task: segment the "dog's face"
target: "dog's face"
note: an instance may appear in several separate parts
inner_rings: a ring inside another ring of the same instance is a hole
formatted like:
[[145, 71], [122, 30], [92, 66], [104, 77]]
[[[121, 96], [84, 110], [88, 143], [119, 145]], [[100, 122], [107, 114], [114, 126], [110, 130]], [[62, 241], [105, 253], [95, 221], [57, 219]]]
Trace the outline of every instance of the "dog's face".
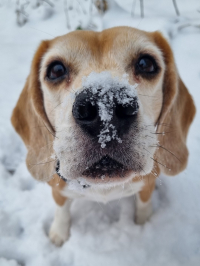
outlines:
[[162, 106], [162, 88], [164, 69], [164, 60], [161, 52], [149, 39], [146, 35], [132, 29], [128, 30], [121, 29], [113, 31], [105, 31], [101, 33], [93, 32], [74, 32], [65, 36], [57, 38], [43, 58], [41, 64], [40, 78], [41, 88], [43, 92], [45, 109], [51, 124], [55, 126], [56, 137], [54, 143], [55, 156], [59, 161], [59, 171], [62, 177], [69, 180], [84, 177], [89, 183], [94, 182], [102, 183], [124, 181], [123, 179], [150, 173], [153, 167], [153, 158], [157, 143], [155, 128]]
[[[29, 83], [34, 83], [37, 88], [28, 90], [37, 119], [43, 122], [47, 130], [40, 128], [40, 134], [34, 134], [30, 127], [25, 134], [18, 129], [29, 149], [29, 165], [33, 157], [41, 158], [37, 165], [43, 160], [53, 155], [55, 161], [51, 160], [46, 170], [51, 169], [52, 175], [57, 168], [57, 172], [64, 180], [76, 180], [86, 185], [97, 184], [114, 184], [127, 181], [137, 176], [144, 176], [150, 173], [156, 163], [168, 173], [176, 174], [185, 167], [187, 159], [187, 149], [185, 145], [187, 131], [195, 112], [192, 100], [186, 89], [179, 79], [169, 45], [159, 33], [149, 33], [126, 27], [120, 27], [99, 32], [76, 31], [42, 44], [33, 61], [32, 70], [33, 74], [29, 76]], [[170, 125], [179, 131], [169, 137], [161, 138], [161, 133], [169, 130]], [[37, 144], [37, 138], [45, 138], [42, 155], [41, 154], [41, 144]], [[190, 104], [190, 110], [184, 118], [185, 104]], [[44, 179], [44, 173], [39, 173], [43, 178], [39, 177], [36, 169], [33, 174], [40, 179]], [[19, 114], [19, 109], [14, 114], [13, 122]], [[174, 147], [181, 141], [180, 149]], [[167, 150], [173, 159], [166, 153], [162, 153]], [[161, 140], [165, 141], [165, 146], [162, 146]], [[174, 154], [173, 148], [179, 153]], [[180, 160], [174, 163], [176, 157]], [[164, 150], [158, 151], [159, 147]], [[27, 124], [29, 119], [25, 119]], [[50, 144], [51, 148], [46, 148]]]

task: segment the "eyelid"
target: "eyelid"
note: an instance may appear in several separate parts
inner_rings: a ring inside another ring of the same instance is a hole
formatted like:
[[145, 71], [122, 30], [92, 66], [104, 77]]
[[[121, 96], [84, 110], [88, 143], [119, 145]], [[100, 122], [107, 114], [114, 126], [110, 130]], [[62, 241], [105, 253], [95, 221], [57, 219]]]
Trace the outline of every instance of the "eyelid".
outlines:
[[142, 54], [138, 57], [137, 61], [138, 63], [141, 59], [145, 58], [148, 58], [150, 60], [156, 65], [157, 65], [157, 61], [156, 60], [152, 55], [148, 54]]

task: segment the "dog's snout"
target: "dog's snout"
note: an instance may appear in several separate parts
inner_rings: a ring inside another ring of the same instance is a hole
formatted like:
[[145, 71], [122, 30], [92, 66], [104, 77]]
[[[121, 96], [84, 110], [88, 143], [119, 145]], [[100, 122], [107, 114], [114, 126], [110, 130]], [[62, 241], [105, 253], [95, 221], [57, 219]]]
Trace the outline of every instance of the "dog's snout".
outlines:
[[[106, 124], [109, 129], [109, 125], [116, 130], [117, 136], [121, 137], [124, 133], [128, 132], [129, 129], [132, 123], [135, 119], [139, 108], [138, 104], [137, 97], [130, 97], [124, 93], [121, 94], [124, 96], [115, 95], [114, 89], [103, 94], [98, 91], [97, 93], [93, 93], [90, 89], [86, 89], [79, 93], [76, 97], [73, 107], [72, 113], [75, 120], [78, 125], [88, 134], [93, 137], [97, 137], [104, 129]], [[124, 89], [122, 87], [122, 92]]]

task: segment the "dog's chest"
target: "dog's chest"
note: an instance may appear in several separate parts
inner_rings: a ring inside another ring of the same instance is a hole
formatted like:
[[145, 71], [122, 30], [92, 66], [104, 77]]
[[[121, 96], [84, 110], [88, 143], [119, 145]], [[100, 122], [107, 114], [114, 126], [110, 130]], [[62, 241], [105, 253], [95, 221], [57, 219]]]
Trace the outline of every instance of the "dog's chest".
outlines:
[[130, 196], [140, 191], [141, 191], [142, 187], [143, 187], [144, 183], [143, 181], [140, 181], [136, 182], [131, 182], [109, 188], [98, 188], [92, 187], [84, 188], [77, 190], [68, 188], [66, 185], [62, 191], [62, 195], [71, 198], [78, 198], [83, 197], [83, 198], [91, 200], [105, 203], [110, 201], [112, 200], [119, 199], [121, 198]]

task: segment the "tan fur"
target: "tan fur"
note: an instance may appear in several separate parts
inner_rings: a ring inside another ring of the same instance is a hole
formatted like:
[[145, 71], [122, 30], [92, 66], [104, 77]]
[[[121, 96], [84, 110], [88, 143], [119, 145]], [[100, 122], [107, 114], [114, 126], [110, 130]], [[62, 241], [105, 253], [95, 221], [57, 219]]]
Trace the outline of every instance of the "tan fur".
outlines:
[[[28, 150], [26, 162], [29, 170], [36, 179], [46, 181], [52, 186], [53, 196], [57, 204], [61, 206], [65, 203], [66, 198], [59, 193], [67, 184], [55, 174], [55, 164], [54, 159], [50, 157], [53, 153], [52, 144], [55, 138], [55, 132], [54, 128], [55, 118], [55, 108], [61, 101], [62, 97], [70, 92], [72, 88], [76, 91], [81, 85], [82, 77], [87, 75], [94, 70], [97, 72], [108, 70], [115, 75], [121, 76], [125, 71], [129, 74], [129, 82], [133, 85], [136, 81], [140, 86], [140, 94], [147, 94], [154, 97], [144, 97], [140, 96], [140, 100], [143, 106], [143, 113], [149, 115], [154, 124], [158, 124], [157, 133], [166, 132], [165, 135], [157, 134], [160, 147], [156, 152], [154, 156], [154, 172], [158, 174], [162, 172], [168, 175], [175, 175], [185, 169], [188, 157], [188, 150], [186, 146], [186, 140], [189, 127], [195, 115], [195, 107], [191, 96], [179, 76], [174, 60], [172, 51], [168, 43], [160, 32], [156, 32], [150, 33], [127, 27], [116, 27], [118, 28], [109, 29], [99, 33], [88, 31], [79, 31], [70, 33], [64, 36], [58, 37], [51, 41], [45, 41], [41, 43], [33, 59], [30, 74], [27, 79], [25, 86], [20, 96], [12, 115], [12, 123], [18, 133], [22, 138]], [[147, 51], [151, 51], [158, 59], [161, 65], [162, 69], [155, 79], [151, 80], [144, 80], [132, 74], [131, 66], [127, 64], [131, 57], [133, 60], [142, 49]], [[51, 57], [63, 57], [63, 60], [68, 60], [72, 69], [72, 74], [66, 87], [60, 86], [55, 88], [47, 84], [44, 78], [45, 70], [45, 64], [49, 61]], [[154, 189], [156, 174], [150, 173], [146, 175], [142, 174], [145, 184], [142, 190], [139, 194], [142, 201], [146, 202], [149, 200]], [[133, 182], [141, 181], [141, 176], [133, 178]]]
[[155, 182], [158, 175], [159, 177], [160, 171], [159, 166], [155, 165], [154, 170], [150, 174], [145, 176], [144, 178], [145, 184], [142, 189], [139, 193], [140, 198], [143, 202], [147, 202], [150, 199], [155, 187]]
[[186, 144], [186, 139], [189, 127], [193, 120], [196, 110], [191, 96], [179, 76], [176, 67], [172, 51], [169, 45], [160, 32], [156, 32], [152, 35], [155, 42], [163, 52], [166, 66], [166, 68], [163, 86], [163, 104], [159, 119], [158, 120], [158, 128], [157, 132], [166, 132], [166, 134], [159, 136], [160, 145], [162, 146], [157, 153], [156, 156], [162, 164], [167, 166], [158, 165], [162, 172], [168, 175], [175, 175], [184, 170], [187, 164], [188, 156], [188, 150]]
[[[55, 174], [53, 161], [50, 157], [52, 153], [52, 142], [54, 138], [54, 132], [53, 127], [50, 123], [45, 112], [43, 102], [43, 97], [38, 78], [41, 58], [48, 49], [49, 45], [49, 41], [43, 41], [39, 47], [34, 57], [32, 62], [30, 74], [27, 79], [25, 86], [20, 96], [16, 106], [13, 112], [11, 120], [13, 125], [18, 133], [22, 138], [28, 150], [28, 152], [26, 160], [27, 166], [32, 175], [37, 179], [48, 180], [51, 178], [54, 172]], [[45, 162], [50, 162], [46, 164]]]
[[62, 206], [63, 206], [67, 198], [61, 195], [60, 192], [66, 185], [66, 181], [65, 183], [57, 174], [54, 174], [53, 178], [47, 183], [52, 187], [52, 194], [55, 201], [57, 205]]

